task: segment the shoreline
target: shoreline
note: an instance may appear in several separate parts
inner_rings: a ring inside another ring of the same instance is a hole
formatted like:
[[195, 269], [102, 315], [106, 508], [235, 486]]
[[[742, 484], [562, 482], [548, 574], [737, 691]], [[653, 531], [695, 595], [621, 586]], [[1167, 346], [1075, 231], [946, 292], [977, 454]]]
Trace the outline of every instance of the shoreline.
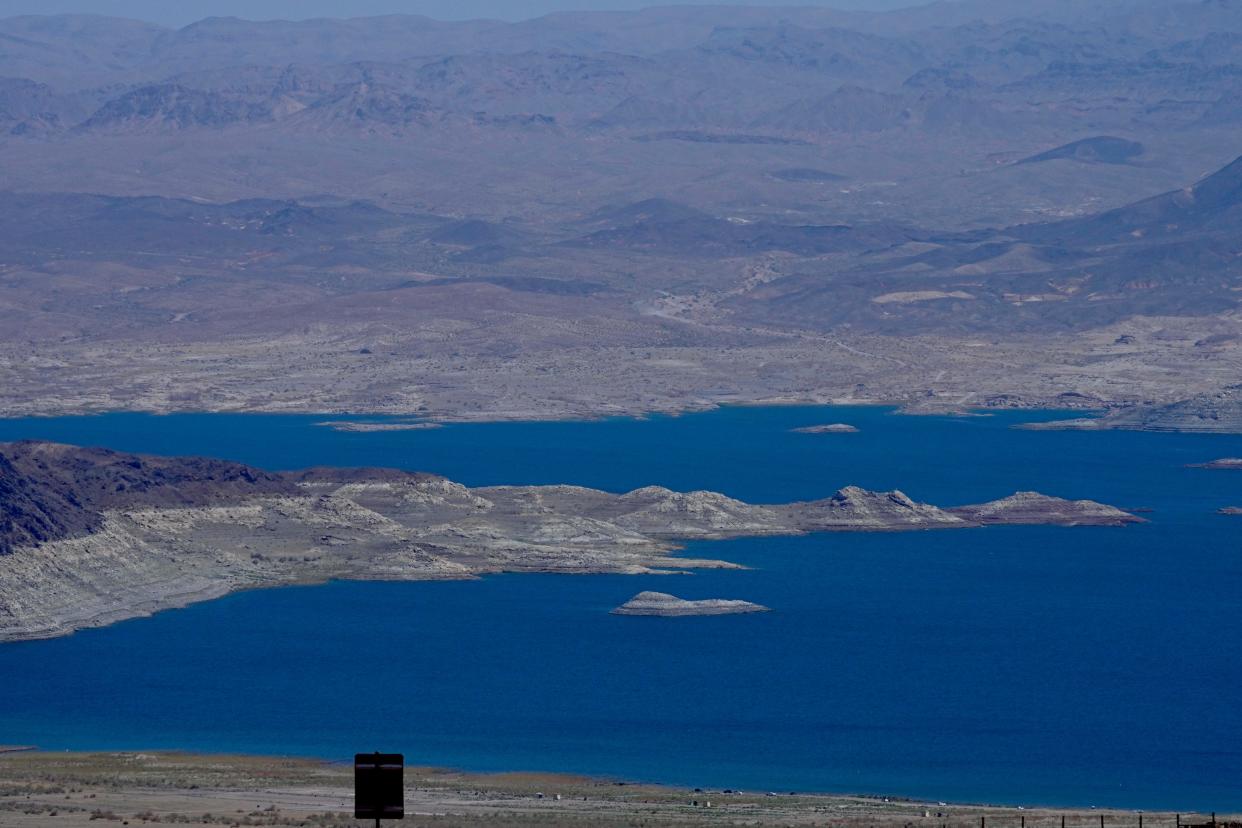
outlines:
[[[693, 825], [743, 820], [752, 826], [818, 824], [916, 826], [979, 825], [981, 819], [1022, 820], [1022, 824], [1057, 826], [1061, 820], [1094, 826], [1101, 819], [1115, 828], [1136, 826], [1141, 814], [1152, 827], [1204, 824], [1213, 815], [1218, 823], [1237, 822], [1239, 814], [1083, 805], [1026, 805], [944, 801], [912, 796], [830, 792], [797, 792], [699, 787], [559, 771], [477, 771], [411, 764], [405, 770], [407, 819], [461, 817], [473, 824], [530, 824], [531, 819], [547, 819], [551, 825], [573, 816], [593, 825], [630, 825], [634, 819], [654, 819], [666, 825]], [[10, 753], [0, 748], [0, 817], [17, 815], [16, 828], [50, 825], [75, 828], [111, 817], [196, 824], [218, 824], [214, 819], [194, 820], [191, 808], [206, 816], [230, 814], [234, 803], [267, 815], [272, 825], [304, 825], [309, 818], [323, 825], [352, 825], [352, 767], [347, 760], [245, 753], [224, 754], [179, 750], [133, 751], [51, 751], [22, 747]]]
[[[632, 407], [604, 410], [558, 411], [495, 411], [435, 413], [413, 408], [368, 409], [364, 408], [327, 408], [295, 405], [269, 409], [257, 406], [189, 408], [174, 406], [155, 406], [119, 408], [98, 408], [74, 406], [31, 412], [0, 405], [0, 421], [33, 420], [120, 415], [146, 415], [154, 417], [205, 415], [241, 415], [333, 418], [337, 417], [405, 420], [416, 427], [390, 430], [434, 430], [435, 426], [502, 423], [589, 423], [620, 419], [641, 421], [656, 417], [675, 417], [733, 409], [774, 408], [812, 408], [891, 409], [890, 413], [903, 416], [977, 417], [1009, 412], [1050, 412], [1069, 417], [1101, 416], [1107, 408], [1066, 408], [1052, 405], [1047, 401], [993, 408], [985, 406], [957, 405], [930, 407], [905, 399], [828, 400], [783, 398], [721, 401], [687, 401], [683, 406], [650, 408]], [[311, 424], [328, 428], [346, 423], [327, 422]]]

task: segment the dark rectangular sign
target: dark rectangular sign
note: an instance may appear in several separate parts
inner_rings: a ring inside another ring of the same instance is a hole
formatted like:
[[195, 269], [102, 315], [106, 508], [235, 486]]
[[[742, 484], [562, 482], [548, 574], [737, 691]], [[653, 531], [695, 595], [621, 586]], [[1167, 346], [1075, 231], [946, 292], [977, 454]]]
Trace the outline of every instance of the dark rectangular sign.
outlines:
[[404, 758], [402, 754], [369, 753], [355, 755], [355, 819], [404, 819], [404, 801], [403, 776]]

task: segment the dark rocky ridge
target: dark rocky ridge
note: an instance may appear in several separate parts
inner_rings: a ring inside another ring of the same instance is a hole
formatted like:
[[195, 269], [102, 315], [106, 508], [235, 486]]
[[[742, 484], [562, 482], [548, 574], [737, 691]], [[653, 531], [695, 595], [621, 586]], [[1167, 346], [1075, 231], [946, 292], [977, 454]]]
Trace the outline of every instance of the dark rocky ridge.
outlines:
[[103, 511], [119, 508], [197, 506], [240, 502], [257, 495], [296, 494], [299, 489], [285, 478], [239, 464], [207, 458], [171, 458], [126, 454], [104, 449], [82, 448], [32, 441], [0, 445], [0, 554], [10, 554], [13, 549], [95, 532], [103, 523]]
[[6, 456], [0, 455], [0, 555], [9, 554], [14, 548], [22, 546], [36, 546], [48, 541], [93, 532], [102, 524], [102, 514], [81, 505], [73, 492], [54, 479], [41, 480], [21, 473]]

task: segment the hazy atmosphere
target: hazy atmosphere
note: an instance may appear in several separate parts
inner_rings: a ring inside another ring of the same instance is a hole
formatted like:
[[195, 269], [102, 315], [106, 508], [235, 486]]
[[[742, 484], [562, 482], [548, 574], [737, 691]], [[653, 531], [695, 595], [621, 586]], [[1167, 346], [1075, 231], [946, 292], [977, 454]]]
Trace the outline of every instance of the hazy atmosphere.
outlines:
[[0, 15], [45, 14], [96, 14], [130, 18], [178, 26], [213, 16], [233, 16], [254, 20], [278, 19], [299, 20], [317, 17], [356, 17], [373, 15], [406, 14], [422, 15], [445, 20], [481, 18], [522, 20], [557, 11], [597, 11], [632, 10], [661, 5], [741, 5], [779, 7], [796, 6], [819, 6], [844, 9], [891, 9], [920, 4], [915, 0], [808, 0], [792, 3], [787, 0], [686, 0], [666, 4], [640, 0], [177, 0], [171, 3], [164, 0], [5, 0], [0, 6]]
[[6, 828], [137, 826], [360, 828], [404, 814], [408, 828], [706, 828], [718, 825], [897, 828], [1242, 828], [1242, 0], [948, 0], [893, 10], [894, 3], [644, 5], [623, 0], [126, 0], [0, 0], [0, 824]]

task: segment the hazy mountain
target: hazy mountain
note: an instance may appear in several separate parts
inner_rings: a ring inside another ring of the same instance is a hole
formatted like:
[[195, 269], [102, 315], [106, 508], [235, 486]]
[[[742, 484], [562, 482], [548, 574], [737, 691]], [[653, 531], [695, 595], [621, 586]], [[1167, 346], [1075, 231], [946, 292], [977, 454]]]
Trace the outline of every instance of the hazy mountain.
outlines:
[[248, 123], [271, 119], [274, 109], [264, 101], [249, 101], [235, 96], [190, 89], [173, 84], [139, 87], [107, 103], [81, 125], [80, 129], [127, 129], [209, 127], [220, 127], [238, 123]]
[[1195, 185], [1084, 219], [949, 236], [918, 232], [909, 234], [919, 245], [874, 246], [859, 252], [837, 276], [806, 268], [766, 284], [762, 296], [730, 304], [742, 318], [770, 323], [781, 320], [824, 330], [841, 325], [890, 332], [970, 331], [1019, 332], [1091, 328], [1142, 315], [1207, 316], [1235, 309], [1242, 276], [1242, 168], [1241, 158]]
[[[650, 346], [703, 349], [667, 362], [682, 367], [728, 348], [820, 348], [815, 337], [880, 336], [874, 353], [902, 353], [908, 336], [1032, 342], [1114, 342], [1113, 326], [1194, 326], [1195, 336], [1163, 336], [1153, 354], [1187, 353], [1188, 377], [1216, 377], [1213, 360], [1229, 349], [1241, 285], [1238, 194], [1242, 84], [1242, 0], [950, 0], [880, 14], [811, 8], [681, 6], [620, 13], [563, 13], [522, 22], [440, 22], [417, 16], [259, 23], [217, 17], [177, 29], [90, 15], [0, 19], [0, 148], [5, 158], [0, 223], [0, 347], [95, 348], [63, 357], [66, 372], [118, 349], [188, 343], [225, 350], [241, 336], [300, 343], [257, 348], [256, 362], [311, 341], [356, 357], [365, 346], [382, 373], [400, 351], [426, 375], [367, 380], [383, 399], [452, 386], [459, 366], [494, 372], [499, 361]], [[767, 354], [754, 360], [773, 394], [814, 387], [816, 370]], [[468, 406], [503, 382], [462, 369], [454, 404]], [[1105, 396], [1145, 366], [1120, 363], [1086, 392]], [[914, 364], [908, 356], [875, 357], [874, 371]], [[526, 369], [548, 379], [565, 367], [548, 364]], [[600, 369], [585, 355], [574, 370], [593, 377]], [[944, 350], [972, 366], [972, 353], [949, 343]], [[872, 345], [840, 352], [868, 359]], [[159, 377], [140, 382], [143, 389], [168, 387]], [[693, 386], [681, 375], [658, 388]]]
[[1242, 219], [1242, 157], [1186, 189], [1171, 192], [1086, 219], [1023, 230], [1023, 235], [1028, 238], [1049, 239], [1095, 245], [1123, 244], [1144, 245], [1153, 240], [1175, 239], [1182, 243], [1191, 242], [1204, 243], [1196, 236], [1207, 233], [1220, 233], [1221, 241], [1242, 252], [1242, 238], [1236, 233]]

